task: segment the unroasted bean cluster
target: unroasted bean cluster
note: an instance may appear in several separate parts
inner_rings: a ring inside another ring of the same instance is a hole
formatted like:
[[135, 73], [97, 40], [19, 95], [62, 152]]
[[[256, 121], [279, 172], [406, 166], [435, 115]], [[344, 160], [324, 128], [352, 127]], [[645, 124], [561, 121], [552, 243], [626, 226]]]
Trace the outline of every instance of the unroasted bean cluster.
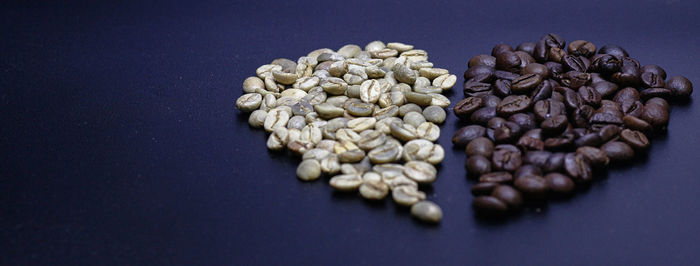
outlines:
[[598, 49], [592, 42], [577, 40], [567, 44], [558, 34], [547, 34], [536, 43], [522, 43], [515, 49], [505, 43], [494, 46], [490, 55], [482, 54], [470, 59], [465, 73], [464, 98], [453, 107], [454, 112], [461, 120], [472, 124], [459, 129], [453, 136], [453, 144], [465, 148], [468, 175], [479, 180], [470, 190], [475, 196], [473, 206], [480, 215], [504, 215], [520, 209], [526, 201], [541, 202], [549, 197], [571, 195], [576, 187], [589, 185], [596, 175], [605, 170], [610, 162], [624, 162], [646, 152], [651, 144], [648, 135], [665, 131], [669, 121], [669, 100], [680, 101], [688, 98], [693, 90], [691, 82], [683, 76], [667, 78], [664, 69], [655, 65], [642, 65], [619, 46], [607, 45]]
[[329, 178], [329, 185], [338, 191], [357, 192], [367, 200], [382, 200], [390, 193], [396, 203], [403, 206], [411, 206], [411, 213], [418, 219], [428, 222], [440, 222], [443, 211], [435, 204], [426, 200], [426, 194], [419, 189], [419, 185], [433, 182], [438, 174], [434, 164], [440, 164], [444, 157], [444, 150], [441, 145], [434, 143], [440, 136], [440, 128], [436, 125], [443, 123], [446, 118], [445, 108], [450, 105], [449, 99], [440, 93], [452, 88], [457, 78], [445, 69], [434, 68], [425, 51], [404, 43], [373, 41], [363, 48], [352, 44], [346, 45], [336, 51], [325, 48], [313, 51], [294, 62], [288, 59], [277, 59], [258, 68], [255, 76], [247, 78], [242, 85], [244, 93], [235, 103], [242, 112], [250, 112], [249, 123], [252, 128], [264, 128], [268, 133], [267, 149], [280, 151], [285, 149], [303, 158], [296, 171], [298, 179], [305, 181], [315, 180], [326, 174]]

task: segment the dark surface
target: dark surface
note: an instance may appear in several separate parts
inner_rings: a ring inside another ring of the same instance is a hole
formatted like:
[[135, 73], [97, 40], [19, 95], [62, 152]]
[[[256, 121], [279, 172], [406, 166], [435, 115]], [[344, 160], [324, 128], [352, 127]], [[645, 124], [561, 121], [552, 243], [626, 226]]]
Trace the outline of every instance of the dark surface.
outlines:
[[[298, 182], [294, 175], [297, 160], [265, 150], [265, 132], [248, 129], [246, 116], [235, 110], [234, 99], [241, 94], [241, 82], [259, 66], [279, 57], [297, 58], [319, 47], [338, 48], [347, 43], [365, 44], [375, 39], [407, 42], [429, 52], [431, 61], [460, 77], [472, 55], [489, 52], [494, 44], [538, 40], [544, 33], [557, 32], [567, 40], [586, 39], [600, 47], [605, 43], [620, 44], [643, 64], [659, 64], [670, 76], [684, 75], [700, 86], [700, 34], [699, 5], [693, 1], [578, 2], [567, 4], [548, 0], [536, 3], [487, 1], [464, 3], [395, 1], [386, 3], [329, 1], [310, 3], [248, 1], [244, 3], [100, 3], [87, 4], [45, 3], [2, 4], [0, 19], [0, 210], [0, 265], [90, 264], [238, 264], [375, 264], [615, 264], [676, 265], [697, 263], [700, 225], [700, 157], [697, 133], [700, 128], [700, 108], [697, 103], [672, 107], [668, 136], [654, 140], [648, 158], [614, 171], [571, 200], [554, 201], [539, 210], [531, 209], [506, 222], [489, 222], [476, 219], [470, 205], [472, 198], [465, 175], [463, 151], [451, 149], [450, 137], [457, 127], [455, 116], [450, 113], [439, 142], [446, 148], [447, 155], [428, 197], [441, 205], [445, 214], [441, 226], [425, 227], [389, 200], [377, 205], [366, 204], [359, 197], [334, 194], [324, 180], [312, 183]], [[461, 97], [461, 78], [450, 98], [455, 102]]]

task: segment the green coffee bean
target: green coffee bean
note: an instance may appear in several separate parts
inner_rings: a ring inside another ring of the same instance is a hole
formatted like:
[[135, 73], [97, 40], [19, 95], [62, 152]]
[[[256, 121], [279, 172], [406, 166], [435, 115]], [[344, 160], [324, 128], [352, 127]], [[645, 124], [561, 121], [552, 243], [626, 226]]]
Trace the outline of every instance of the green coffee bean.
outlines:
[[439, 124], [443, 123], [445, 120], [447, 115], [443, 108], [442, 108], [438, 106], [428, 106], [422, 111], [423, 115], [427, 121]]
[[360, 98], [363, 102], [370, 103], [376, 103], [381, 93], [381, 88], [379, 84], [376, 80], [368, 80], [363, 82], [362, 83], [360, 87]]
[[265, 87], [263, 80], [258, 77], [249, 77], [244, 80], [242, 88], [243, 88], [244, 93], [251, 93], [255, 92], [256, 89], [264, 89]]
[[427, 121], [426, 120], [420, 112], [410, 112], [406, 114], [405, 114], [403, 118], [404, 123], [409, 124], [415, 127], [417, 127], [423, 123]]
[[431, 105], [432, 100], [433, 102], [433, 98], [429, 95], [415, 92], [408, 92], [404, 94], [408, 102], [416, 104], [420, 106], [426, 106]]
[[244, 112], [251, 112], [254, 110], [258, 109], [262, 102], [262, 95], [258, 93], [246, 93], [241, 96], [237, 99], [236, 104], [238, 109]]
[[417, 138], [416, 133], [416, 128], [409, 124], [395, 123], [390, 124], [391, 135], [398, 139], [402, 141], [409, 141], [414, 139]]
[[398, 109], [400, 109], [396, 106], [392, 105], [385, 108], [377, 109], [376, 108], [373, 114], [373, 115], [376, 120], [381, 120], [390, 117], [394, 117], [399, 113]]
[[399, 116], [405, 116], [407, 113], [412, 112], [422, 112], [422, 111], [421, 107], [416, 104], [412, 103], [409, 103], [404, 105], [399, 108]]
[[361, 132], [368, 129], [374, 128], [375, 125], [377, 120], [373, 117], [360, 117], [362, 118], [357, 118], [349, 120], [347, 124], [348, 127], [356, 132]]
[[432, 85], [443, 89], [444, 90], [450, 89], [451, 88], [455, 85], [457, 78], [455, 75], [447, 74], [445, 74], [438, 77], [437, 77], [433, 80]]
[[430, 183], [434, 181], [436, 177], [437, 171], [434, 166], [428, 163], [421, 161], [408, 161], [404, 166], [404, 175], [419, 183]]
[[281, 108], [277, 107], [277, 108], [271, 110], [268, 113], [264, 122], [264, 127], [267, 132], [272, 132], [276, 128], [281, 127], [285, 127], [290, 117], [290, 113]]
[[361, 51], [362, 53], [362, 48], [357, 45], [353, 44], [349, 44], [340, 48], [337, 52], [337, 53], [346, 58], [351, 58], [357, 56]]
[[369, 43], [365, 46], [365, 51], [369, 52], [378, 51], [385, 48], [387, 46], [381, 41], [377, 40]]
[[412, 161], [419, 160], [424, 161], [430, 156], [433, 149], [434, 144], [430, 141], [423, 139], [416, 139], [407, 142], [403, 147], [403, 151], [402, 156], [405, 161]]
[[386, 44], [386, 47], [392, 49], [396, 50], [399, 52], [404, 52], [410, 50], [411, 50], [415, 47], [412, 45], [406, 44], [398, 42], [391, 42]]
[[259, 128], [263, 126], [264, 124], [265, 119], [267, 115], [267, 112], [263, 110], [256, 110], [251, 113], [251, 114], [248, 121], [250, 126], [254, 128]]
[[369, 157], [372, 163], [379, 164], [394, 162], [398, 161], [401, 157], [402, 151], [403, 149], [401, 145], [396, 143], [389, 143], [385, 142], [384, 144], [373, 149], [368, 153], [368, 157]]
[[274, 129], [274, 130], [270, 136], [268, 137], [267, 144], [268, 149], [273, 150], [280, 150], [284, 148], [287, 142], [288, 132], [286, 128], [282, 127], [279, 127]]
[[406, 206], [410, 206], [416, 203], [425, 199], [426, 197], [424, 193], [411, 186], [399, 186], [392, 190], [392, 197], [395, 202], [400, 205]]
[[411, 208], [411, 214], [415, 217], [422, 221], [430, 223], [439, 223], [443, 216], [441, 208], [436, 204], [432, 202], [428, 201], [421, 201], [414, 204]]
[[389, 193], [389, 188], [386, 184], [379, 180], [364, 180], [362, 184], [359, 188], [359, 192], [363, 198], [371, 200], [380, 200], [384, 198]]
[[354, 191], [358, 189], [362, 185], [363, 181], [360, 175], [354, 174], [344, 174], [342, 175], [337, 175], [331, 178], [329, 182], [330, 186], [335, 189], [341, 191]]
[[419, 75], [423, 77], [425, 77], [431, 80], [432, 80], [440, 76], [449, 74], [449, 71], [445, 69], [439, 68], [423, 68], [419, 69]]
[[438, 126], [431, 122], [423, 122], [417, 127], [416, 132], [416, 136], [419, 138], [425, 139], [431, 141], [435, 141], [439, 138], [440, 134], [440, 129]]
[[296, 171], [297, 177], [302, 180], [306, 181], [310, 181], [315, 180], [319, 178], [321, 174], [321, 165], [317, 160], [309, 159], [301, 162], [298, 167]]
[[339, 107], [337, 107], [327, 102], [326, 103], [322, 103], [314, 106], [314, 110], [318, 113], [319, 117], [326, 119], [329, 119], [342, 116], [345, 112], [345, 110]]

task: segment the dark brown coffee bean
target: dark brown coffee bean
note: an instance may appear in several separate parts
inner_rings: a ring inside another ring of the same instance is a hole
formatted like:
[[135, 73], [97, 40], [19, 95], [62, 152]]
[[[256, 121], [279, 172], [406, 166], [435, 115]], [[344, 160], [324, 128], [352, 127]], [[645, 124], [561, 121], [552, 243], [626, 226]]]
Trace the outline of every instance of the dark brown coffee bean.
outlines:
[[536, 102], [542, 100], [544, 100], [550, 97], [552, 93], [553, 89], [552, 85], [550, 80], [543, 80], [540, 84], [536, 86], [530, 94], [530, 98], [532, 99], [532, 102]]
[[563, 63], [562, 60], [567, 54], [566, 50], [562, 49], [558, 47], [553, 47], [549, 49], [548, 54], [548, 60], [551, 61], [559, 63]]
[[486, 130], [484, 127], [477, 125], [471, 125], [460, 128], [453, 136], [452, 141], [455, 146], [462, 147], [466, 146], [469, 142], [476, 138], [485, 136]]
[[614, 73], [619, 72], [622, 66], [622, 62], [618, 58], [611, 55], [604, 54], [602, 55], [597, 55], [592, 58], [592, 64], [591, 69], [604, 75], [610, 75]]
[[455, 115], [461, 119], [466, 120], [470, 119], [471, 114], [478, 109], [483, 106], [484, 102], [481, 98], [475, 97], [468, 97], [456, 103], [453, 109]]
[[661, 97], [659, 98], [669, 99], [672, 95], [672, 91], [665, 88], [648, 88], [646, 89], [641, 90], [640, 95], [643, 99], [647, 99], [655, 97]]
[[547, 180], [540, 176], [525, 176], [515, 180], [514, 185], [517, 189], [523, 193], [526, 198], [541, 199], [546, 198], [549, 188]]
[[537, 63], [531, 63], [522, 68], [520, 75], [536, 74], [544, 78], [548, 78], [549, 76], [549, 70], [545, 65]]
[[473, 78], [479, 75], [484, 75], [491, 76], [493, 75], [495, 70], [494, 67], [487, 65], [474, 65], [476, 66], [471, 66], [464, 72], [464, 76], [465, 80], [468, 80]]
[[592, 167], [597, 168], [606, 167], [609, 163], [609, 159], [607, 155], [601, 150], [597, 148], [588, 146], [582, 146], [584, 147], [579, 147], [576, 151], [577, 154], [581, 154], [591, 165]]
[[544, 120], [551, 117], [559, 115], [565, 115], [565, 105], [561, 102], [548, 99], [545, 100], [537, 101], [534, 106], [534, 111], [535, 117], [539, 120]]
[[542, 171], [546, 173], [554, 172], [559, 171], [564, 169], [564, 161], [566, 154], [567, 153], [557, 152], [550, 155], [545, 162], [541, 167]]
[[643, 112], [639, 117], [650, 124], [654, 130], [659, 131], [665, 131], [669, 121], [669, 114], [668, 105], [663, 99], [659, 98], [652, 98], [644, 105]]
[[524, 42], [520, 44], [516, 47], [517, 52], [518, 51], [522, 51], [526, 52], [531, 55], [534, 53], [534, 49], [536, 44], [533, 42]]
[[692, 94], [693, 90], [693, 86], [691, 82], [686, 78], [682, 76], [675, 76], [670, 78], [666, 82], [666, 88], [670, 90], [674, 96], [681, 98], [687, 98]]
[[536, 62], [534, 58], [529, 54], [525, 52], [519, 51], [515, 51], [514, 53], [519, 57], [521, 62], [519, 68], [520, 69], [532, 63], [534, 63]]
[[494, 56], [496, 56], [496, 69], [512, 72], [517, 72], [520, 66], [521, 62], [520, 57], [515, 53], [510, 51], [506, 51]]
[[618, 136], [619, 132], [619, 126], [613, 125], [604, 125], [606, 126], [601, 127], [598, 133], [601, 138], [601, 141], [604, 143], [609, 141]]
[[592, 83], [591, 85], [601, 96], [603, 98], [608, 98], [609, 96], [614, 94], [618, 89], [619, 88], [617, 84], [607, 81], [598, 81], [600, 82]]
[[540, 167], [544, 166], [545, 164], [552, 154], [551, 152], [542, 150], [540, 151], [528, 151], [526, 152], [524, 157], [523, 158], [523, 163], [526, 164], [531, 164]]
[[522, 133], [522, 131], [519, 125], [515, 123], [507, 121], [501, 127], [495, 128], [493, 132], [493, 136], [494, 140], [498, 143], [512, 143], [516, 141]]
[[583, 155], [574, 153], [568, 153], [564, 159], [564, 167], [567, 173], [576, 183], [583, 184], [587, 184], [591, 182], [593, 177], [591, 167], [589, 163]]
[[617, 45], [606, 45], [602, 47], [601, 47], [599, 51], [597, 52], [600, 54], [607, 54], [615, 56], [619, 58], [622, 57], [627, 57], [628, 53], [621, 47]]
[[644, 105], [639, 101], [635, 101], [633, 102], [627, 102], [621, 105], [623, 114], [635, 117], [640, 117], [643, 112]]
[[564, 70], [564, 68], [562, 64], [554, 62], [547, 62], [543, 64], [548, 68], [549, 72], [549, 77], [556, 79], [559, 79], [561, 75], [561, 74], [565, 73]]
[[565, 55], [564, 57], [563, 55], [561, 62], [565, 68], [566, 69], [575, 71], [580, 72], [586, 72], [588, 68], [587, 60], [583, 61], [581, 57], [573, 55]]
[[642, 132], [646, 134], [652, 132], [652, 127], [650, 124], [643, 120], [633, 116], [627, 115], [623, 117], [623, 123], [625, 127]]
[[566, 41], [559, 35], [554, 33], [550, 33], [545, 35], [540, 39], [544, 41], [545, 45], [549, 48], [556, 47], [560, 48], [564, 48], [566, 44]]
[[465, 163], [468, 175], [471, 176], [478, 177], [491, 172], [492, 168], [491, 167], [491, 163], [489, 159], [481, 155], [468, 156], [468, 157]]
[[642, 73], [644, 73], [648, 72], [653, 73], [657, 75], [662, 79], [666, 79], [667, 76], [665, 70], [659, 66], [657, 65], [645, 65], [640, 69]]
[[543, 173], [540, 167], [534, 165], [526, 164], [527, 165], [523, 165], [514, 172], [513, 176], [514, 180], [517, 179], [527, 176], [542, 176]]
[[511, 115], [508, 119], [508, 121], [512, 122], [518, 125], [523, 131], [527, 131], [537, 127], [537, 124], [533, 115], [529, 113], [516, 113], [518, 114]]
[[613, 101], [617, 102], [624, 106], [626, 104], [635, 102], [640, 100], [640, 96], [639, 92], [635, 89], [630, 87], [626, 87], [618, 91], [615, 95], [613, 99]]
[[516, 73], [511, 72], [502, 70], [495, 70], [493, 76], [494, 74], [494, 78], [499, 79], [511, 81], [511, 82], [520, 76]]
[[465, 153], [469, 156], [480, 155], [487, 157], [491, 157], [493, 153], [494, 146], [493, 142], [489, 139], [484, 137], [479, 137], [469, 142], [465, 149]]
[[575, 186], [574, 182], [567, 176], [563, 174], [554, 172], [546, 175], [545, 178], [547, 181], [548, 186], [551, 192], [562, 195], [567, 195], [571, 194], [574, 190]]
[[472, 195], [477, 196], [487, 195], [491, 195], [492, 191], [499, 185], [498, 183], [488, 182], [480, 182], [471, 187], [471, 191]]
[[634, 87], [638, 86], [641, 82], [640, 78], [641, 74], [639, 68], [632, 66], [622, 66], [619, 72], [614, 73], [611, 77], [612, 81], [621, 85], [622, 86], [630, 86]]
[[623, 162], [631, 160], [634, 156], [634, 150], [627, 144], [623, 142], [617, 141], [611, 141], [601, 146], [601, 150], [603, 150], [610, 159], [612, 161]]
[[534, 88], [542, 82], [542, 77], [537, 74], [526, 74], [528, 75], [523, 75], [513, 80], [510, 87], [512, 92], [518, 94], [526, 94], [530, 92]]
[[541, 140], [543, 139], [541, 129], [537, 128], [536, 128], [525, 132], [523, 135], [529, 137]]
[[508, 80], [498, 79], [492, 86], [492, 92], [496, 95], [500, 97], [504, 97], [509, 95], [511, 94], [511, 90], [510, 85], [511, 87], [511, 82]]
[[512, 172], [514, 171], [522, 165], [522, 156], [520, 150], [516, 146], [505, 144], [496, 146], [492, 156], [492, 165], [494, 170], [500, 170]]
[[511, 210], [520, 208], [523, 203], [523, 199], [521, 193], [517, 190], [510, 186], [506, 185], [499, 185], [493, 190], [492, 195], [493, 197], [497, 198], [506, 204]]
[[572, 89], [576, 89], [582, 86], [584, 86], [590, 84], [590, 74], [576, 71], [570, 71], [561, 75], [561, 78], [560, 78], [562, 85], [566, 86]]
[[483, 100], [484, 104], [482, 105], [485, 107], [496, 107], [500, 104], [501, 100], [502, 99], [494, 95], [489, 94], [487, 95], [478, 96]]
[[586, 128], [589, 127], [589, 120], [595, 111], [594, 108], [588, 105], [581, 105], [576, 109], [571, 117], [570, 122], [573, 126], [582, 128]]
[[583, 86], [578, 89], [578, 93], [583, 103], [589, 105], [594, 106], [596, 107], [600, 105], [600, 101], [602, 100], [602, 97], [599, 92], [591, 87], [585, 86]]
[[520, 147], [524, 150], [540, 150], [544, 149], [544, 143], [542, 140], [527, 136], [523, 136], [518, 140], [519, 141], [515, 144]]
[[486, 125], [491, 118], [496, 117], [497, 113], [495, 107], [483, 107], [473, 112], [470, 118], [473, 123], [476, 123], [482, 125]]
[[496, 59], [494, 56], [482, 54], [483, 55], [478, 55], [471, 58], [468, 62], [468, 67], [470, 68], [474, 66], [484, 65], [490, 67], [495, 68], [495, 65]]
[[549, 48], [546, 44], [544, 40], [541, 40], [535, 44], [535, 47], [533, 53], [533, 57], [539, 62], [545, 62], [548, 60]]
[[665, 83], [663, 78], [652, 72], [645, 72], [640, 75], [641, 82], [644, 87], [653, 88], [661, 88], [665, 87]]
[[563, 132], [567, 128], [568, 124], [568, 118], [564, 115], [558, 115], [547, 118], [539, 125], [542, 129], [542, 133], [549, 136], [557, 135]]
[[622, 67], [629, 66], [629, 67], [640, 68], [640, 73], [642, 72], [640, 66], [641, 68], [641, 66], [638, 60], [635, 59], [630, 57], [624, 57], [620, 58], [620, 60], [622, 63]]
[[605, 112], [601, 112], [597, 111], [599, 112], [594, 113], [589, 120], [589, 123], [594, 124], [613, 124], [618, 125], [622, 124], [622, 118], [623, 114], [621, 112], [617, 113]]
[[530, 98], [524, 95], [511, 95], [504, 98], [500, 103], [496, 109], [497, 114], [503, 116], [509, 116], [518, 113], [526, 111], [530, 107], [531, 103]]
[[577, 147], [586, 146], [591, 146], [596, 147], [600, 146], [603, 142], [602, 143], [602, 139], [599, 134], [595, 133], [588, 133], [584, 135], [583, 135], [575, 140], [575, 144]]
[[501, 127], [502, 127], [505, 122], [507, 122], [507, 120], [501, 117], [494, 117], [490, 119], [487, 124], [487, 128], [494, 129]]
[[477, 196], [472, 203], [472, 205], [475, 210], [477, 214], [487, 216], [499, 216], [504, 215], [508, 212], [508, 208], [506, 204], [502, 201], [492, 196]]
[[510, 45], [506, 44], [496, 44], [492, 49], [491, 55], [495, 57], [505, 52], [514, 52], [514, 50]]
[[465, 82], [464, 85], [463, 89], [463, 93], [465, 97], [476, 96], [487, 94], [491, 91], [491, 86], [489, 83], [477, 82]]
[[556, 151], [566, 150], [572, 147], [573, 146], [574, 138], [573, 134], [568, 134], [566, 133], [559, 136], [545, 139], [544, 141], [544, 145], [545, 149], [552, 150], [558, 150]]
[[567, 50], [569, 54], [577, 56], [580, 56], [589, 57], [596, 53], [596, 47], [593, 43], [583, 40], [577, 40], [572, 42], [567, 46]]
[[500, 183], [498, 184], [504, 183], [508, 183], [512, 181], [512, 176], [510, 173], [503, 171], [499, 171], [501, 172], [493, 172], [484, 174], [479, 177], [479, 182], [487, 182]]
[[643, 151], [647, 149], [650, 145], [648, 138], [641, 132], [635, 130], [625, 129], [620, 132], [620, 139], [629, 145], [637, 151]]

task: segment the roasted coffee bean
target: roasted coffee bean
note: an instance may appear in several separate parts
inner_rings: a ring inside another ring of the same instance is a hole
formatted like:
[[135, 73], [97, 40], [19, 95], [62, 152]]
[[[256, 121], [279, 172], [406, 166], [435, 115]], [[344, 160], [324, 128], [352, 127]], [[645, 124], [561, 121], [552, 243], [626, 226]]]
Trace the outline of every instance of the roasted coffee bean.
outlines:
[[560, 80], [562, 84], [563, 85], [568, 87], [572, 89], [576, 89], [582, 86], [587, 85], [590, 83], [590, 74], [576, 71], [570, 71], [560, 75]]
[[492, 92], [496, 95], [502, 97], [503, 97], [507, 96], [511, 94], [511, 81], [507, 80], [499, 79], [492, 85]]
[[564, 115], [558, 115], [547, 118], [540, 125], [542, 129], [542, 133], [550, 136], [557, 135], [563, 132], [567, 128], [568, 124], [568, 118]]
[[549, 98], [552, 94], [553, 90], [553, 88], [550, 81], [548, 80], [543, 80], [530, 94], [530, 96], [532, 100], [532, 102], [535, 102]]
[[545, 149], [561, 151], [562, 150], [566, 150], [572, 147], [575, 137], [571, 134], [565, 133], [561, 135], [556, 137], [548, 138], [544, 140], [544, 145]]
[[542, 82], [542, 76], [535, 74], [527, 74], [519, 77], [512, 81], [510, 87], [512, 92], [516, 94], [525, 94], [530, 92], [534, 88]]
[[569, 54], [577, 56], [591, 57], [590, 56], [596, 53], [596, 47], [593, 43], [583, 40], [577, 40], [572, 42], [567, 46], [567, 50]]
[[669, 120], [669, 116], [668, 105], [663, 99], [659, 98], [653, 98], [648, 100], [644, 106], [642, 114], [641, 113], [640, 118], [647, 122], [652, 126], [654, 130], [661, 131], [665, 130], [668, 124]]
[[601, 47], [598, 52], [600, 54], [609, 54], [618, 57], [627, 57], [628, 53], [621, 47], [617, 45], [606, 45], [602, 47]]
[[617, 141], [612, 141], [603, 145], [601, 148], [610, 159], [611, 161], [615, 161], [622, 162], [631, 160], [634, 156], [634, 150], [627, 144], [623, 142]]
[[480, 64], [482, 65], [477, 65], [471, 66], [466, 70], [463, 76], [464, 76], [465, 80], [468, 80], [481, 75], [487, 75], [485, 76], [487, 80], [493, 75], [495, 70], [494, 67], [496, 66], [492, 66], [485, 64]]
[[514, 181], [514, 185], [517, 189], [523, 193], [526, 198], [537, 199], [542, 199], [546, 198], [549, 188], [548, 184], [546, 179], [540, 176], [535, 176], [531, 175], [529, 176], [525, 176]]
[[552, 154], [551, 152], [542, 150], [537, 150], [539, 151], [527, 151], [523, 157], [523, 163], [526, 164], [530, 164], [541, 167], [544, 166], [547, 161]]
[[507, 123], [507, 120], [501, 117], [494, 117], [490, 119], [487, 124], [487, 128], [491, 129], [495, 129], [503, 126], [506, 121]]
[[645, 65], [640, 69], [642, 73], [646, 73], [648, 72], [653, 73], [657, 75], [662, 79], [666, 79], [667, 76], [665, 70], [659, 66], [657, 65]]
[[513, 52], [514, 50], [510, 45], [504, 44], [496, 44], [492, 49], [491, 55], [493, 56], [497, 56], [505, 52]]
[[590, 165], [586, 158], [581, 154], [572, 153], [568, 153], [564, 159], [564, 168], [569, 176], [577, 183], [582, 184], [587, 184], [591, 182], [593, 177], [592, 170]]
[[491, 172], [491, 161], [482, 155], [472, 155], [467, 157], [465, 164], [467, 172], [470, 176], [478, 177]]
[[452, 141], [455, 146], [462, 147], [466, 146], [469, 142], [479, 137], [483, 137], [486, 133], [486, 129], [482, 126], [476, 125], [470, 125], [461, 128], [452, 136]]
[[535, 103], [534, 107], [534, 111], [535, 117], [539, 120], [544, 120], [548, 118], [556, 116], [565, 114], [565, 106], [562, 102], [556, 101], [549, 99], [541, 100]]
[[579, 87], [578, 92], [580, 98], [584, 104], [592, 106], [599, 106], [602, 99], [602, 97], [599, 92], [591, 87], [585, 86], [581, 86], [583, 87]]
[[501, 100], [502, 99], [494, 95], [488, 94], [487, 95], [483, 95], [479, 96], [483, 101], [483, 106], [486, 107], [497, 107], [499, 103], [500, 105]]
[[512, 176], [510, 173], [502, 171], [503, 172], [492, 172], [484, 174], [479, 177], [479, 182], [490, 182], [502, 184], [503, 183], [508, 183], [512, 181]]
[[491, 118], [496, 117], [497, 113], [497, 111], [495, 107], [483, 107], [473, 112], [470, 118], [471, 122], [482, 125], [485, 125]]
[[629, 115], [627, 115], [623, 117], [623, 122], [624, 126], [630, 129], [639, 131], [644, 133], [648, 133], [652, 132], [652, 127], [650, 124], [643, 120], [639, 118]]
[[597, 148], [588, 146], [582, 146], [584, 147], [579, 147], [576, 151], [577, 154], [581, 154], [590, 163], [592, 167], [597, 168], [604, 167], [609, 164], [609, 159], [607, 155], [601, 150]]
[[464, 84], [463, 92], [465, 97], [473, 96], [477, 96], [489, 93], [491, 90], [491, 86], [489, 83], [477, 82], [468, 82]]
[[530, 63], [523, 67], [519, 75], [523, 75], [536, 74], [542, 77], [543, 78], [548, 78], [549, 76], [549, 70], [545, 65], [537, 63]]
[[524, 150], [542, 150], [544, 147], [544, 143], [542, 140], [527, 136], [521, 136], [516, 145], [520, 147]]
[[492, 157], [492, 165], [494, 170], [500, 170], [512, 172], [518, 169], [522, 164], [522, 155], [519, 149], [516, 146], [505, 144], [495, 146], [495, 148]]
[[514, 180], [527, 176], [542, 176], [543, 173], [540, 167], [534, 165], [526, 164], [517, 169], [513, 175]]
[[644, 89], [640, 92], [640, 96], [644, 99], [647, 99], [655, 97], [658, 97], [666, 99], [670, 98], [672, 95], [672, 91], [664, 88], [646, 88], [648, 89]]
[[518, 51], [523, 51], [531, 55], [534, 53], [534, 49], [536, 44], [533, 42], [524, 42], [520, 44], [516, 47], [517, 52]]
[[512, 72], [516, 72], [521, 64], [521, 60], [519, 56], [514, 52], [512, 52], [512, 47], [510, 51], [504, 51], [496, 55], [496, 67], [497, 69]]
[[620, 132], [620, 139], [629, 145], [634, 149], [639, 152], [648, 149], [650, 143], [647, 137], [641, 132], [635, 130], [625, 129]]
[[561, 63], [564, 56], [567, 56], [567, 54], [566, 50], [558, 47], [553, 47], [549, 49], [548, 54], [548, 60], [551, 61]]
[[469, 119], [472, 113], [483, 106], [484, 102], [481, 98], [475, 97], [468, 97], [458, 102], [453, 108], [453, 111], [458, 118], [466, 120]]
[[641, 74], [639, 68], [632, 66], [622, 66], [619, 72], [614, 73], [611, 77], [612, 81], [619, 84], [623, 86], [638, 86], [641, 82], [640, 78]]
[[495, 79], [499, 79], [511, 81], [511, 82], [520, 76], [519, 74], [512, 72], [501, 70], [495, 70], [493, 74], [493, 76]]
[[583, 135], [575, 140], [575, 144], [577, 147], [588, 146], [594, 146], [596, 147], [601, 145], [602, 143], [602, 139], [599, 134], [595, 133], [589, 133]]
[[575, 186], [574, 182], [567, 176], [563, 174], [554, 172], [546, 175], [545, 178], [547, 182], [550, 191], [557, 194], [563, 195], [567, 195], [571, 194], [574, 190]]
[[496, 109], [497, 114], [503, 116], [508, 116], [525, 111], [530, 108], [531, 102], [530, 98], [524, 95], [511, 95], [504, 98], [500, 103]]
[[564, 72], [564, 68], [562, 64], [550, 61], [543, 64], [548, 68], [549, 72], [549, 76], [552, 78], [559, 79]]
[[471, 58], [468, 62], [468, 67], [470, 68], [474, 66], [485, 65], [485, 66], [489, 66], [493, 68], [495, 68], [496, 64], [496, 59], [494, 56], [482, 54], [483, 55], [478, 55]]
[[579, 72], [586, 72], [588, 68], [587, 60], [582, 60], [582, 58], [578, 56], [572, 55], [564, 55], [562, 58], [561, 62], [563, 66], [567, 69]]
[[491, 157], [493, 153], [494, 146], [493, 142], [489, 139], [484, 137], [478, 137], [469, 142], [466, 147], [465, 152], [467, 156], [480, 155], [487, 157]]
[[556, 152], [558, 153], [552, 153], [543, 164], [541, 167], [543, 171], [543, 172], [548, 173], [563, 170], [564, 168], [564, 162], [566, 154], [561, 152]]
[[653, 88], [661, 88], [665, 87], [664, 77], [660, 77], [660, 76], [653, 72], [643, 72], [640, 76], [640, 78], [644, 87]]
[[493, 136], [494, 140], [498, 143], [511, 143], [516, 141], [522, 133], [522, 131], [519, 125], [515, 123], [507, 121], [503, 125], [499, 127], [494, 129]]
[[520, 192], [512, 187], [507, 185], [500, 185], [493, 189], [492, 196], [500, 200], [505, 203], [511, 209], [517, 209], [521, 207], [523, 203], [523, 198]]
[[520, 126], [521, 130], [526, 131], [533, 129], [537, 127], [537, 124], [535, 120], [534, 115], [530, 114], [522, 113], [518, 113], [511, 115], [508, 119], [508, 121], [512, 122]]
[[491, 196], [477, 196], [472, 203], [473, 207], [477, 213], [477, 214], [487, 216], [499, 216], [504, 215], [508, 212], [508, 208], [507, 204], [495, 197]]
[[665, 82], [666, 86], [666, 89], [670, 90], [674, 96], [681, 98], [687, 98], [692, 94], [693, 90], [693, 86], [691, 82], [686, 78], [682, 76], [675, 76], [670, 78]]
[[591, 86], [604, 98], [608, 98], [609, 96], [614, 94], [618, 89], [618, 85], [614, 83], [607, 81], [601, 81], [599, 82], [593, 83]]
[[487, 195], [491, 195], [492, 191], [499, 185], [498, 183], [488, 182], [480, 182], [471, 187], [470, 191], [471, 191], [472, 195], [477, 196]]

